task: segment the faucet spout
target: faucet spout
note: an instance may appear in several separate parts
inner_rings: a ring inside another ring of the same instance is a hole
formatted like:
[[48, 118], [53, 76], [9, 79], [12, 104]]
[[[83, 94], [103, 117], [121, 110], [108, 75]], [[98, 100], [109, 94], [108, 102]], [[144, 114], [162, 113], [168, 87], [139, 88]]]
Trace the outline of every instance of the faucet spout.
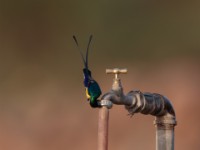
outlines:
[[124, 105], [126, 110], [128, 111], [131, 116], [132, 116], [136, 113], [141, 113], [145, 115], [149, 114], [155, 116], [155, 120], [154, 123], [156, 127], [156, 150], [174, 150], [174, 127], [175, 127], [177, 123], [176, 121], [176, 117], [174, 109], [170, 101], [165, 96], [155, 93], [143, 93], [139, 91], [131, 91], [127, 94], [125, 95], [123, 91], [123, 89], [119, 75], [121, 73], [125, 73], [128, 71], [125, 69], [121, 69], [116, 68], [112, 69], [108, 69], [107, 68], [106, 73], [111, 73], [115, 74], [115, 77], [113, 81], [112, 89], [108, 92], [102, 96], [101, 100], [102, 104], [103, 107], [104, 101], [119, 105]]
[[123, 92], [119, 94], [115, 91], [111, 90], [111, 91], [105, 94], [102, 98], [103, 99], [109, 100], [113, 103], [119, 105], [125, 105], [125, 107], [128, 111], [131, 116], [135, 114], [136, 113], [141, 113], [147, 115], [149, 114], [155, 116], [154, 124], [156, 127], [156, 150], [174, 150], [174, 127], [177, 125], [175, 112], [173, 107], [169, 100], [166, 97], [159, 94], [153, 93], [143, 93], [139, 91], [132, 91], [130, 92], [126, 95], [123, 94]]
[[110, 100], [113, 104], [122, 105], [129, 106], [133, 106], [135, 103], [136, 102], [134, 97], [128, 96], [128, 95], [126, 96], [122, 93], [120, 93], [120, 95], [114, 91], [112, 89], [111, 91], [103, 95], [101, 99], [104, 100]]

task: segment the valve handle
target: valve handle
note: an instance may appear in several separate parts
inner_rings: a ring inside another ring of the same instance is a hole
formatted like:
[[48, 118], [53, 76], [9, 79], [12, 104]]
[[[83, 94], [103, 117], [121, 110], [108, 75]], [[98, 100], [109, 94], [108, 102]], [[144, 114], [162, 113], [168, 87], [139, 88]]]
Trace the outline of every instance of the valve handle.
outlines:
[[125, 68], [123, 69], [115, 68], [113, 69], [106, 69], [106, 73], [109, 74], [115, 74], [115, 79], [118, 79], [118, 75], [121, 74], [126, 74], [128, 70]]

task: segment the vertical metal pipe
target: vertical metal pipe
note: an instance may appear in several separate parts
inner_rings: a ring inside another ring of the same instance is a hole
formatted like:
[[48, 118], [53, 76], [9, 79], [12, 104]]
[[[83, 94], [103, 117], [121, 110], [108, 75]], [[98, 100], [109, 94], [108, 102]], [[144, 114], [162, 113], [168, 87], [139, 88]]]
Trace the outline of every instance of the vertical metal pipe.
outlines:
[[176, 124], [175, 118], [172, 115], [170, 118], [162, 117], [156, 117], [156, 119], [154, 123], [155, 123], [156, 127], [156, 150], [174, 150], [174, 127]]
[[[110, 100], [112, 103], [121, 105], [125, 105], [125, 107], [132, 116], [136, 113], [140, 113], [139, 112], [146, 115], [150, 114], [157, 117], [156, 118], [154, 123], [156, 126], [156, 150], [174, 150], [174, 128], [176, 124], [176, 119], [175, 112], [172, 105], [168, 99], [166, 97], [159, 94], [153, 93], [143, 93], [139, 91], [131, 91], [126, 95], [123, 94], [123, 90], [118, 74], [122, 73], [126, 73], [127, 71], [126, 69], [124, 70], [116, 68], [113, 69], [108, 69], [107, 68], [106, 73], [111, 73], [115, 74], [115, 78], [113, 84], [112, 89], [109, 93], [103, 94], [105, 95], [101, 98], [104, 100]], [[109, 118], [102, 118], [105, 114], [104, 115], [103, 110], [101, 110], [99, 118], [100, 118], [99, 123], [99, 149], [97, 150], [107, 150], [107, 127], [105, 130], [104, 126], [108, 127], [108, 124], [107, 124], [102, 125], [104, 121]], [[105, 146], [106, 147], [101, 147], [101, 146]]]
[[174, 128], [169, 129], [171, 128], [162, 127], [158, 125], [156, 128], [157, 128], [156, 131], [156, 150], [174, 150]]
[[109, 116], [109, 110], [106, 106], [102, 106], [99, 110], [99, 114], [98, 129], [98, 150], [107, 150], [108, 148], [108, 132]]

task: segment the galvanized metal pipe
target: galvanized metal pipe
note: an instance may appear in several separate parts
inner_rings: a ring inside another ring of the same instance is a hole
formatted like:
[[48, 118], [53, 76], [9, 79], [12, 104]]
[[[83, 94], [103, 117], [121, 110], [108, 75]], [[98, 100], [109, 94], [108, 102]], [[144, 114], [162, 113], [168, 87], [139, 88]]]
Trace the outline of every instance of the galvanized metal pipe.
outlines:
[[171, 119], [165, 118], [169, 116], [169, 118], [170, 118], [174, 116], [166, 115], [162, 117], [156, 117], [156, 118], [154, 122], [154, 123], [156, 127], [156, 150], [174, 150], [174, 128], [176, 124], [175, 120], [173, 119]]
[[121, 70], [117, 68], [113, 69], [109, 69], [105, 72], [110, 73], [114, 73], [115, 77], [113, 81], [112, 90], [102, 96], [102, 100], [108, 100], [115, 104], [120, 105], [125, 105], [125, 107], [132, 116], [136, 113], [141, 113], [147, 115], [149, 114], [155, 116], [156, 119], [155, 119], [154, 123], [156, 127], [156, 150], [174, 150], [174, 128], [176, 125], [176, 119], [175, 112], [172, 105], [169, 100], [165, 97], [159, 94], [153, 93], [143, 93], [139, 91], [131, 91], [126, 95], [124, 95], [122, 86], [118, 75], [121, 73], [125, 73], [127, 72], [126, 68]]
[[146, 115], [150, 114], [156, 117], [154, 123], [156, 127], [156, 150], [174, 150], [174, 127], [176, 124], [176, 119], [174, 110], [169, 100], [165, 97], [159, 94], [151, 93], [143, 93], [139, 91], [133, 91], [129, 92], [125, 97], [123, 94], [115, 94], [115, 91], [111, 90], [112, 91], [106, 94], [101, 98], [106, 99], [108, 99], [114, 103], [120, 105], [125, 105], [125, 107], [132, 116], [136, 113], [141, 113]]
[[174, 150], [174, 127], [172, 126], [169, 128], [165, 126], [156, 125], [156, 150]]

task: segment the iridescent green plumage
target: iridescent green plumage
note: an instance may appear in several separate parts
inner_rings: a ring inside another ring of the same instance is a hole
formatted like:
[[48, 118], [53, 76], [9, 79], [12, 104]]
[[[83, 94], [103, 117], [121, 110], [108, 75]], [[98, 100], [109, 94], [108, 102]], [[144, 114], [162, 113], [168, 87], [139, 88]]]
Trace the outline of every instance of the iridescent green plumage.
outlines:
[[[101, 95], [101, 90], [98, 84], [92, 77], [91, 72], [88, 67], [88, 55], [90, 43], [92, 39], [92, 34], [89, 39], [89, 40], [86, 53], [86, 58], [84, 58], [83, 54], [80, 50], [79, 48], [79, 51], [80, 52], [84, 65], [83, 73], [84, 75], [84, 85], [86, 89], [86, 96], [90, 103], [90, 106], [94, 108], [97, 107], [99, 107], [97, 98]], [[76, 43], [78, 48], [80, 47], [79, 46], [75, 36], [73, 36], [74, 39]]]
[[98, 107], [98, 104], [97, 101], [98, 103], [97, 99], [101, 94], [101, 90], [97, 82], [93, 80], [91, 80], [88, 87], [88, 95], [90, 95], [90, 103], [91, 107]]

